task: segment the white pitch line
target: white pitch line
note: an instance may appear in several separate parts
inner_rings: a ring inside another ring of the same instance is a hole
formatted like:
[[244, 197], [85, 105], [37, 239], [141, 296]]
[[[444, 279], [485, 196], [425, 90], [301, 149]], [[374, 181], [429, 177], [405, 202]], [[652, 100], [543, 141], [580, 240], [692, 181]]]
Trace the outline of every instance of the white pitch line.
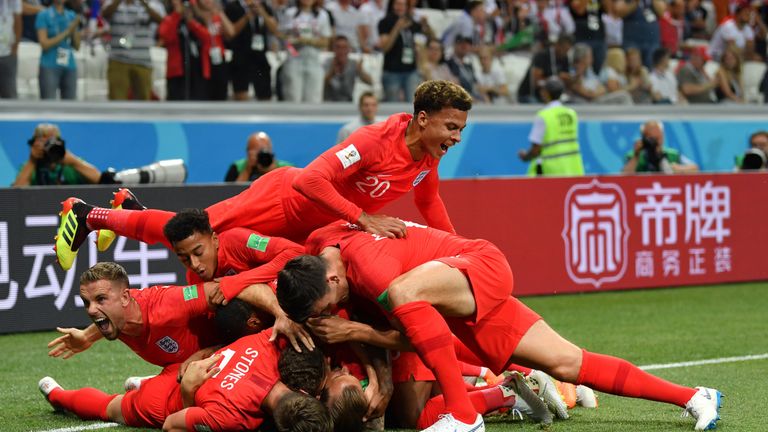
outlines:
[[107, 428], [119, 426], [121, 425], [117, 423], [96, 423], [86, 425], [69, 427], [56, 429], [45, 430], [39, 432], [75, 432], [87, 430], [91, 430]]
[[715, 364], [746, 361], [768, 359], [768, 353], [765, 354], [749, 355], [744, 356], [728, 357], [719, 358], [695, 361], [661, 364], [654, 364], [642, 366], [638, 366], [641, 370], [650, 370], [667, 369], [711, 364]]

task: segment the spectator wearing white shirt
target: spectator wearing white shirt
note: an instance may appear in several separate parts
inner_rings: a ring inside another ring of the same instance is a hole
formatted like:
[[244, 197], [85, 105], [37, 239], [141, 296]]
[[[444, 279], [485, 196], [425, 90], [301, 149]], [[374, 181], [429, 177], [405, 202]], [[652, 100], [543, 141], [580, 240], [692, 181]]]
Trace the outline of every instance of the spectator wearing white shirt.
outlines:
[[289, 52], [289, 56], [284, 64], [282, 74], [282, 81], [283, 96], [286, 101], [320, 103], [323, 97], [323, 80], [324, 72], [320, 57], [321, 51], [328, 47], [328, 43], [332, 33], [329, 15], [325, 10], [319, 7], [316, 0], [299, 0], [299, 7], [291, 7], [286, 10], [283, 21], [280, 26], [283, 33], [286, 37], [285, 41]]
[[476, 91], [482, 98], [485, 103], [508, 103], [510, 96], [504, 72], [498, 62], [494, 62], [493, 51], [493, 46], [485, 45], [479, 49], [480, 70], [476, 73]]
[[556, 42], [561, 35], [573, 35], [575, 28], [575, 23], [569, 9], [558, 4], [554, 5], [548, 0], [536, 0], [532, 5], [531, 12], [531, 16], [539, 26], [540, 37], [546, 38], [550, 42]]
[[657, 48], [654, 52], [652, 57], [653, 63], [653, 69], [650, 74], [650, 78], [653, 103], [658, 104], [677, 104], [685, 101], [684, 97], [678, 92], [678, 83], [674, 73], [669, 68], [669, 63], [670, 55], [668, 50], [664, 48]]
[[342, 35], [346, 37], [349, 43], [352, 52], [370, 52], [371, 50], [368, 44], [368, 36], [364, 18], [359, 10], [353, 6], [350, 0], [338, 0], [325, 3], [324, 7], [332, 16], [336, 35]]
[[378, 100], [373, 92], [367, 91], [360, 94], [358, 107], [361, 116], [347, 123], [338, 131], [336, 144], [339, 144], [345, 140], [356, 130], [361, 127], [369, 125], [374, 123], [376, 115], [378, 111]]
[[17, 51], [22, 32], [22, 5], [20, 0], [0, 0], [0, 98], [11, 98], [15, 99], [17, 96]]
[[385, 17], [387, 7], [384, 0], [369, 0], [360, 6], [359, 10], [363, 20], [362, 26], [363, 24], [366, 28], [366, 32], [368, 37], [367, 47], [372, 48], [378, 48], [379, 37], [378, 26], [379, 21]]
[[712, 36], [710, 43], [710, 56], [714, 61], [719, 61], [723, 53], [727, 47], [734, 47], [740, 50], [743, 57], [749, 59], [754, 50], [754, 32], [749, 24], [752, 8], [749, 2], [745, 0], [740, 0], [737, 4], [734, 14], [719, 25]]
[[493, 43], [493, 32], [486, 18], [487, 17], [485, 9], [481, 0], [470, 0], [467, 5], [463, 13], [457, 17], [455, 21], [446, 29], [442, 37], [442, 41], [446, 50], [450, 52], [455, 43], [456, 39], [460, 37], [471, 40], [474, 46], [479, 46], [485, 43]]

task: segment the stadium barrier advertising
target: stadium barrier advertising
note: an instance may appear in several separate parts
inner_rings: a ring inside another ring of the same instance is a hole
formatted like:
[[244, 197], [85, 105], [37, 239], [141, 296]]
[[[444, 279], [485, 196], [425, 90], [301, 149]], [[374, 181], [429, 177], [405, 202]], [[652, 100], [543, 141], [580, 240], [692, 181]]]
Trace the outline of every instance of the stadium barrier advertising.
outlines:
[[[459, 235], [492, 240], [507, 256], [515, 275], [515, 295], [532, 295], [691, 285], [768, 279], [764, 248], [768, 241], [768, 174], [721, 174], [673, 176], [615, 176], [545, 179], [448, 180], [441, 182], [441, 193]], [[127, 267], [132, 287], [184, 283], [184, 272], [178, 260], [163, 245], [148, 245], [119, 237], [108, 252], [99, 253], [92, 240], [84, 245], [72, 270], [65, 272], [54, 262], [53, 238], [58, 222], [59, 202], [74, 194], [90, 203], [106, 205], [114, 188], [100, 186], [69, 188], [0, 189], [0, 333], [51, 329], [57, 326], [84, 326], [88, 324], [78, 293], [78, 275], [97, 261], [113, 260]], [[175, 210], [187, 207], [204, 207], [240, 192], [244, 185], [220, 185], [216, 186], [157, 187], [148, 186], [132, 188], [147, 207]], [[423, 223], [409, 196], [402, 198], [381, 212]]]

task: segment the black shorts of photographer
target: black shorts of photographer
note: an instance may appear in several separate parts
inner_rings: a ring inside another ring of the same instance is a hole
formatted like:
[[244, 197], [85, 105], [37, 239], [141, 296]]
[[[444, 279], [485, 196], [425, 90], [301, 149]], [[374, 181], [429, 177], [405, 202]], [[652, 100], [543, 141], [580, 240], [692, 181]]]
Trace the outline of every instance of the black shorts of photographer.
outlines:
[[100, 171], [92, 165], [78, 157], [66, 148], [58, 126], [48, 123], [41, 123], [36, 126], [33, 136], [28, 141], [30, 148], [29, 158], [22, 166], [12, 186], [45, 185], [58, 185], [91, 184], [98, 183], [101, 176]]

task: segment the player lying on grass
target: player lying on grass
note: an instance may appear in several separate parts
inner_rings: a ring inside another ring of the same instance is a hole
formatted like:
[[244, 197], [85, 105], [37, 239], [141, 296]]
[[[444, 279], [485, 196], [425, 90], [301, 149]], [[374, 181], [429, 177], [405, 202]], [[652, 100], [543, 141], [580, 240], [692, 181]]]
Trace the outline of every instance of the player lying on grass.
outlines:
[[[255, 180], [248, 189], [236, 196], [215, 204], [207, 208], [213, 230], [220, 233], [232, 228], [240, 227], [302, 243], [313, 230], [340, 218], [356, 223], [371, 233], [391, 237], [403, 237], [407, 227], [398, 219], [373, 213], [413, 189], [415, 203], [430, 226], [449, 231], [454, 231], [439, 192], [438, 163], [450, 148], [459, 143], [473, 101], [468, 93], [458, 85], [445, 81], [427, 81], [419, 86], [415, 92], [413, 114], [395, 114], [385, 121], [358, 129], [346, 141], [327, 150], [305, 168], [279, 168]], [[106, 230], [98, 241], [100, 250], [106, 250], [115, 233], [151, 244], [163, 243], [169, 246], [162, 229], [174, 213], [158, 210], [145, 210], [132, 195], [119, 192], [112, 204], [115, 210], [103, 209], [93, 214], [90, 207], [64, 203], [61, 222], [56, 239], [56, 255], [61, 267], [68, 271], [89, 230]]]
[[291, 318], [299, 322], [330, 313], [335, 306], [347, 302], [351, 293], [376, 303], [393, 317], [393, 323], [403, 329], [408, 345], [401, 340], [379, 341], [376, 345], [400, 349], [412, 344], [421, 359], [434, 373], [444, 395], [446, 415], [426, 430], [433, 431], [483, 431], [484, 427], [482, 416], [476, 412], [466, 391], [457, 361], [452, 333], [495, 373], [500, 373], [512, 362], [541, 370], [562, 381], [585, 385], [602, 392], [670, 403], [683, 407], [696, 418], [696, 430], [713, 428], [718, 418], [721, 395], [716, 389], [679, 386], [644, 372], [625, 360], [584, 350], [564, 339], [544, 322], [540, 316], [512, 296], [513, 276], [505, 255], [487, 240], [472, 240], [409, 222], [408, 237], [401, 239], [391, 239], [366, 233], [349, 223], [335, 223], [313, 232], [306, 245], [309, 255], [293, 258], [279, 274], [277, 296], [281, 306]]
[[276, 342], [271, 342], [271, 329], [244, 337], [220, 349], [214, 356], [190, 362], [179, 384], [176, 374], [181, 365], [177, 363], [167, 367], [157, 376], [143, 380], [140, 387], [120, 395], [109, 395], [93, 388], [65, 390], [51, 377], [40, 379], [39, 389], [55, 409], [70, 412], [85, 420], [95, 419], [115, 422], [136, 427], [162, 427], [166, 430], [223, 430], [256, 430], [267, 416], [273, 416], [278, 429], [282, 431], [293, 430], [325, 432], [332, 430], [328, 410], [312, 396], [318, 395], [326, 378], [325, 362], [320, 350], [299, 353], [290, 348], [282, 350], [289, 358], [278, 358], [280, 351]]

